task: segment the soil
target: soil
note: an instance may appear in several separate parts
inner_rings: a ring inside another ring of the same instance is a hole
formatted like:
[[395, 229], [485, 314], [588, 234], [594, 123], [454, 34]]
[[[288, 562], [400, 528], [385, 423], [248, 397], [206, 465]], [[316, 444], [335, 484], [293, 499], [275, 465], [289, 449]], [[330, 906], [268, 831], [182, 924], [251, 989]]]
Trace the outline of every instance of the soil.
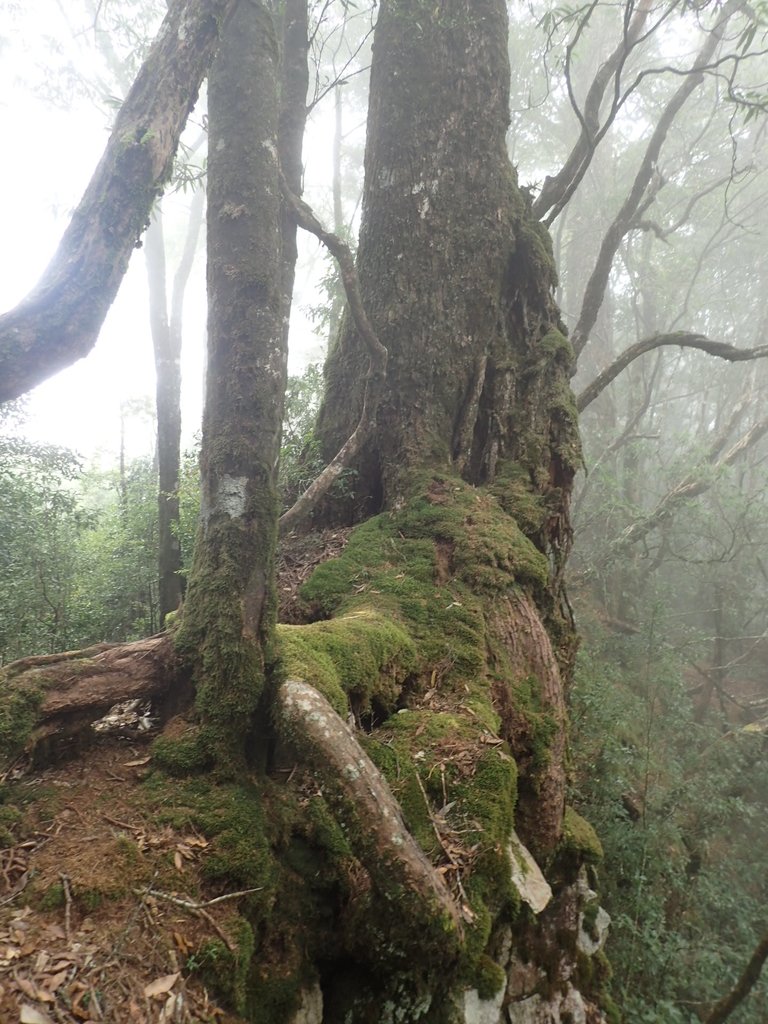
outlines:
[[300, 534], [292, 533], [281, 539], [278, 554], [278, 618], [281, 623], [300, 624], [306, 621], [306, 609], [302, 608], [299, 589], [318, 565], [341, 554], [353, 529], [349, 527]]
[[220, 1009], [194, 973], [195, 957], [203, 944], [215, 938], [228, 943], [227, 927], [238, 898], [210, 900], [200, 873], [209, 843], [203, 836], [155, 822], [140, 783], [149, 763], [149, 734], [128, 739], [106, 734], [81, 759], [13, 781], [7, 800], [22, 809], [22, 820], [12, 827], [17, 842], [0, 850], [0, 1020], [5, 1024], [167, 1024], [237, 1024], [241, 1019]]

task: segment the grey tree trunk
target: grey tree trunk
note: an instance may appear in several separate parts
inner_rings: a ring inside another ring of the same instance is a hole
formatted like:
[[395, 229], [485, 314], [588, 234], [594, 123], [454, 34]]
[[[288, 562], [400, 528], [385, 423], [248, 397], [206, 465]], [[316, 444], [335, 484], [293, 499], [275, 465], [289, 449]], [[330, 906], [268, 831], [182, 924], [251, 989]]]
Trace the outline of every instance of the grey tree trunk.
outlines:
[[181, 344], [180, 332], [172, 333], [168, 312], [165, 251], [162, 216], [158, 210], [146, 234], [144, 246], [150, 299], [150, 323], [154, 352], [156, 384], [158, 492], [158, 597], [160, 621], [164, 621], [167, 614], [178, 608], [182, 597], [181, 552], [178, 534], [179, 504], [178, 498], [181, 430]]

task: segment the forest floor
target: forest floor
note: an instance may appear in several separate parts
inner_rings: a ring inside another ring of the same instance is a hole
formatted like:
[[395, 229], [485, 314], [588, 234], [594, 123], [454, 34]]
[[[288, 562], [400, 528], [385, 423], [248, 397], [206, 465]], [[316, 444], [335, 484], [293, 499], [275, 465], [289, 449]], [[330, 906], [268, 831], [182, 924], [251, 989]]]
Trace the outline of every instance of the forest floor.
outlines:
[[[143, 733], [135, 728], [139, 714], [131, 713], [125, 729], [117, 719], [88, 746], [65, 763], [35, 771], [19, 762], [0, 777], [0, 1024], [236, 1024], [242, 1020], [220, 1008], [203, 983], [211, 948], [237, 948], [231, 936], [239, 901], [237, 895], [212, 889], [203, 872], [210, 843], [199, 832], [172, 819], [172, 797], [166, 815], [143, 783], [149, 773], [155, 729]], [[278, 589], [281, 621], [302, 621], [297, 592], [318, 563], [341, 553], [351, 530], [338, 530], [285, 538], [281, 548]]]
[[234, 1024], [238, 1019], [220, 1010], [194, 973], [202, 950], [215, 939], [228, 944], [227, 927], [238, 900], [207, 901], [221, 894], [208, 892], [201, 872], [209, 842], [194, 831], [161, 823], [141, 787], [149, 757], [148, 738], [124, 739], [104, 736], [80, 758], [15, 780], [10, 797], [23, 816], [13, 827], [14, 844], [0, 850], [0, 1020], [5, 1024], [171, 1024]]

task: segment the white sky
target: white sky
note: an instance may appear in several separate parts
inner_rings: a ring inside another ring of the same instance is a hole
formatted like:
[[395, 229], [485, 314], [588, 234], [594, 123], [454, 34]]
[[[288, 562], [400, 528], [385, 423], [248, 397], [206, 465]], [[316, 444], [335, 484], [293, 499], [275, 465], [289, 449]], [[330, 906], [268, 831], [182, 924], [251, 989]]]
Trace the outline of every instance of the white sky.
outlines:
[[[0, 180], [0, 229], [4, 241], [0, 250], [0, 311], [8, 310], [30, 290], [47, 264], [97, 162], [107, 138], [106, 115], [82, 99], [69, 109], [52, 105], [35, 92], [45, 83], [46, 62], [51, 60], [47, 38], [67, 44], [67, 32], [56, 0], [38, 0], [28, 8], [14, 10], [7, 19], [8, 6], [0, 2], [0, 128], [7, 147]], [[110, 454], [119, 449], [121, 403], [154, 395], [154, 368], [148, 318], [143, 253], [138, 249], [92, 354], [38, 386], [28, 397], [29, 437], [70, 447], [89, 458], [101, 449]], [[187, 444], [199, 428], [202, 402], [202, 375], [205, 317], [204, 254], [200, 252], [187, 292], [184, 315], [183, 393], [184, 439]], [[313, 301], [310, 278], [323, 271], [315, 239], [306, 239], [299, 272], [303, 292], [293, 312], [291, 366], [293, 373], [320, 354], [319, 343], [301, 309]], [[309, 132], [305, 153], [322, 188], [331, 180], [331, 133], [322, 123]], [[149, 454], [154, 442], [148, 422], [138, 416], [127, 425], [126, 444], [130, 455]], [[183, 210], [192, 196], [181, 194], [166, 199], [166, 238], [184, 230]], [[176, 268], [169, 264], [169, 281]]]

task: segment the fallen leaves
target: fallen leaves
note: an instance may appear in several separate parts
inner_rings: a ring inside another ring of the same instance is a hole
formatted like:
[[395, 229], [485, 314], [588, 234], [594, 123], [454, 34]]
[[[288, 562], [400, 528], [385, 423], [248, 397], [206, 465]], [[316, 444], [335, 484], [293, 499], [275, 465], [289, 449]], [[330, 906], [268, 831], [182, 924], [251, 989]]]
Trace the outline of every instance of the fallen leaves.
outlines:
[[20, 1010], [20, 1024], [53, 1024], [51, 1017], [47, 1014], [31, 1005], [26, 1003], [21, 1005]]
[[[143, 801], [134, 792], [146, 757], [121, 741], [90, 751], [88, 761], [48, 768], [22, 785], [47, 787], [49, 802], [32, 800], [23, 826], [25, 841], [0, 852], [0, 1024], [189, 1024], [220, 1019], [222, 1013], [195, 978], [184, 977], [183, 966], [213, 934], [219, 938], [229, 912], [217, 906], [222, 897], [201, 892], [200, 865], [211, 843], [188, 826], [178, 829], [152, 820]], [[163, 879], [173, 893], [182, 871], [188, 898], [175, 894], [173, 903], [142, 890], [138, 900], [131, 883], [145, 886], [150, 878]], [[18, 906], [26, 886], [37, 901], [50, 894], [50, 906]]]
[[149, 999], [161, 996], [169, 992], [173, 987], [180, 975], [179, 971], [175, 973], [163, 976], [145, 986], [144, 991], [145, 997]]

